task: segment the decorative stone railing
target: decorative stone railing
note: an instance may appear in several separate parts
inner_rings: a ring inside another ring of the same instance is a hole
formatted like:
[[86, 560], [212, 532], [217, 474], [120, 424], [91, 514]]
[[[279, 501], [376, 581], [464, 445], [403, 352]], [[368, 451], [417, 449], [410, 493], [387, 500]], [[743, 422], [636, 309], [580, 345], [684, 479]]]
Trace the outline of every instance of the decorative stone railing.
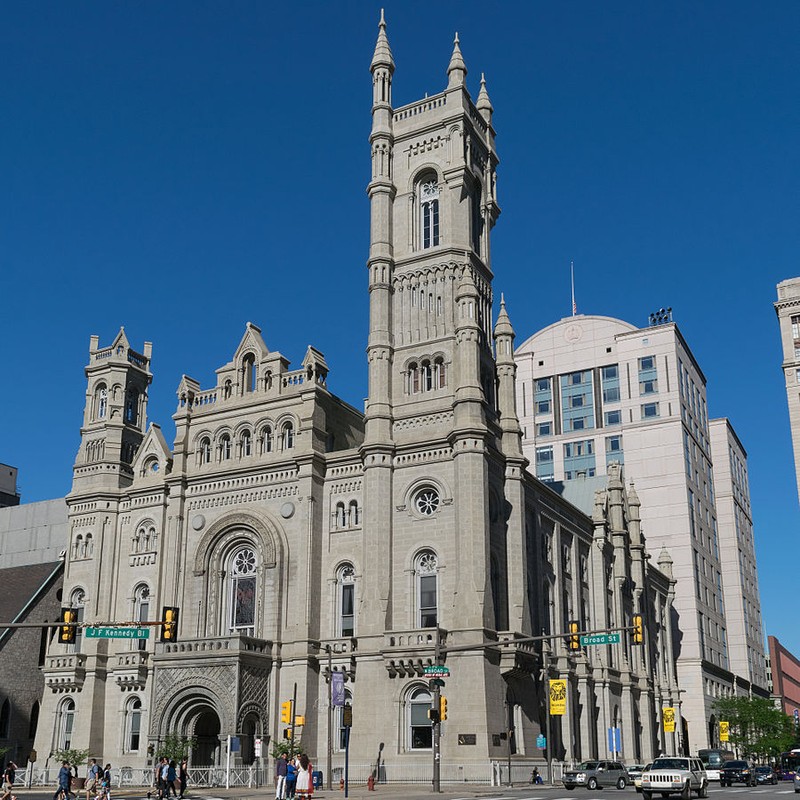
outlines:
[[56, 692], [65, 691], [71, 691], [82, 688], [85, 679], [86, 669], [85, 671], [86, 654], [80, 653], [73, 653], [47, 657], [43, 671], [46, 686]]

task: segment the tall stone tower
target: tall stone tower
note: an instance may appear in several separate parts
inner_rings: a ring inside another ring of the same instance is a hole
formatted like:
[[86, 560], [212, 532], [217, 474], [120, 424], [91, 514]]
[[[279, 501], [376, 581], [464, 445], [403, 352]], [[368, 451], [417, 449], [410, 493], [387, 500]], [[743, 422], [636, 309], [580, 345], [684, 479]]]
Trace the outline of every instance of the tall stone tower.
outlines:
[[[482, 642], [488, 631], [531, 631], [527, 599], [510, 606], [509, 597], [527, 598], [522, 457], [514, 391], [513, 330], [504, 306], [493, 333], [490, 232], [501, 211], [495, 198], [497, 159], [491, 104], [483, 77], [476, 103], [466, 88], [467, 70], [456, 34], [443, 91], [396, 109], [391, 102], [395, 65], [382, 15], [371, 68], [373, 82], [370, 180], [371, 230], [369, 259], [370, 327], [368, 348], [369, 388], [363, 448], [365, 512], [365, 570], [359, 617], [361, 635], [416, 630], [410, 638], [396, 637], [398, 663], [415, 654], [409, 643], [428, 643], [439, 635], [451, 645]], [[504, 689], [499, 673], [480, 652], [459, 668], [460, 679], [489, 701], [476, 703], [476, 728], [486, 729], [488, 715], [496, 717], [490, 727], [503, 730]]]

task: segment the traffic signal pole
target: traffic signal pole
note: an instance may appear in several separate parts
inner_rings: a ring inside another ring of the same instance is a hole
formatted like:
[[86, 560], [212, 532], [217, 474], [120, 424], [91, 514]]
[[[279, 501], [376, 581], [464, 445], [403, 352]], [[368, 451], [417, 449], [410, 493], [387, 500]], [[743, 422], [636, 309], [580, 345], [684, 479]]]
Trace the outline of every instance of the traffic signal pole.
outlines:
[[[436, 793], [441, 793], [441, 776], [440, 772], [441, 760], [440, 750], [441, 742], [441, 726], [440, 711], [441, 687], [438, 679], [433, 679], [433, 686], [432, 710], [436, 716], [432, 720], [433, 752], [433, 770], [432, 791]], [[441, 649], [440, 630], [437, 626], [435, 641], [434, 661], [436, 666], [443, 666]]]

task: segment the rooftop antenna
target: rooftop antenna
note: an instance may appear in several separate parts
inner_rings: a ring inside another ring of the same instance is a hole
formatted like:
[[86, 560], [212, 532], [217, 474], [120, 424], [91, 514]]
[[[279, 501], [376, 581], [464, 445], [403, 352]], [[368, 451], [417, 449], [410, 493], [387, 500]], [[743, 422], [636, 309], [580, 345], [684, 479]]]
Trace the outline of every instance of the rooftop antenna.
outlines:
[[572, 316], [577, 315], [577, 307], [575, 299], [574, 273], [574, 263], [572, 260], [570, 264], [571, 278], [571, 286], [572, 308]]

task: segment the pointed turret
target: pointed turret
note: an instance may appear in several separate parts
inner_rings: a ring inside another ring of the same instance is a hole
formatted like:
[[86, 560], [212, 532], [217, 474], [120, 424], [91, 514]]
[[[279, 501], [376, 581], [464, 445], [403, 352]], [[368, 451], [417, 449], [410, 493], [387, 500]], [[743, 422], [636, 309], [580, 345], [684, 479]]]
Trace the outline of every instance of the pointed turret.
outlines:
[[503, 293], [501, 296], [500, 309], [494, 330], [494, 336], [496, 340], [501, 336], [510, 336], [512, 340], [515, 338], [515, 333], [509, 317], [507, 313]]
[[460, 49], [458, 33], [455, 33], [454, 48], [447, 71], [448, 77], [448, 89], [464, 85], [467, 73], [467, 69]]
[[673, 561], [668, 551], [663, 545], [658, 557], [658, 566], [661, 572], [671, 578], [673, 577]]
[[370, 68], [373, 73], [377, 67], [386, 67], [393, 73], [395, 66], [391, 50], [386, 32], [386, 25], [383, 8], [381, 14], [379, 25], [379, 32]]
[[491, 124], [493, 108], [486, 86], [485, 74], [481, 73], [481, 87], [477, 98], [476, 107], [486, 121]]

